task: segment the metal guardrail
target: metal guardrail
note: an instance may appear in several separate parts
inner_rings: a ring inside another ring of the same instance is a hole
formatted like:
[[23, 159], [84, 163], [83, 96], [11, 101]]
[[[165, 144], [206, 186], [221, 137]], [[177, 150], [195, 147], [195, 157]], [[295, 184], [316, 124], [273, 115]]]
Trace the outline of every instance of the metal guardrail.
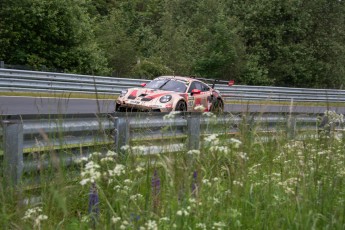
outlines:
[[110, 114], [104, 114], [98, 115], [90, 114], [67, 115], [63, 117], [56, 115], [33, 117], [35, 116], [26, 116], [4, 117], [2, 121], [3, 133], [3, 170], [4, 178], [12, 184], [20, 184], [24, 174], [35, 172], [39, 174], [40, 170], [50, 167], [58, 162], [64, 166], [73, 166], [76, 160], [86, 156], [95, 151], [102, 152], [113, 149], [120, 154], [122, 146], [135, 144], [144, 146], [140, 149], [140, 154], [146, 154], [181, 151], [192, 149], [198, 149], [202, 143], [202, 136], [210, 134], [230, 135], [238, 133], [244, 127], [261, 133], [282, 131], [286, 132], [289, 137], [294, 138], [297, 131], [302, 129], [311, 130], [317, 130], [317, 118], [295, 115], [290, 117], [279, 115], [262, 115], [254, 114], [249, 117], [237, 115], [225, 114], [216, 118], [211, 118], [202, 114], [186, 113], [178, 115], [173, 118], [168, 118], [168, 115], [159, 113], [150, 115], [134, 114], [130, 116], [124, 115], [114, 117]]
[[[9, 91], [16, 92], [20, 91], [31, 92], [47, 92], [88, 93], [94, 93], [96, 92], [106, 94], [115, 95], [119, 94], [121, 90], [131, 87], [138, 87], [141, 83], [148, 82], [148, 80], [142, 79], [131, 79], [84, 75], [60, 73], [20, 70], [8, 69], [0, 68], [0, 91]], [[230, 87], [217, 84], [215, 88], [219, 90], [227, 100], [241, 100], [245, 101], [252, 100], [286, 101], [323, 102], [345, 102], [345, 90], [323, 89], [295, 88], [260, 86], [255, 86], [235, 85]]]

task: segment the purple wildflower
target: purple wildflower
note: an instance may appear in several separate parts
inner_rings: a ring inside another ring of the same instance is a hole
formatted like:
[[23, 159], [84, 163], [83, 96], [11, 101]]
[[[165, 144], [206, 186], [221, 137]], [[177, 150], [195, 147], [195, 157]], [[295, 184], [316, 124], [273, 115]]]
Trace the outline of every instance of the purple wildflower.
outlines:
[[160, 186], [160, 179], [158, 175], [157, 170], [155, 170], [151, 182], [152, 191], [153, 203], [153, 208], [155, 212], [157, 210], [159, 206], [159, 202]]
[[88, 212], [91, 217], [93, 223], [95, 226], [96, 221], [98, 220], [99, 214], [99, 198], [96, 185], [95, 183], [92, 183], [90, 190], [89, 197], [89, 203]]

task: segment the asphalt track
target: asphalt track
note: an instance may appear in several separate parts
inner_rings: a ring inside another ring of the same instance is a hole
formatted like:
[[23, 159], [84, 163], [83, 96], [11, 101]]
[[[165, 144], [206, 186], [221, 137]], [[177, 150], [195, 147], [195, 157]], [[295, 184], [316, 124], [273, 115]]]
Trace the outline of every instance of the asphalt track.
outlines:
[[[50, 98], [44, 98], [12, 96], [0, 96], [0, 115], [14, 115], [37, 114], [71, 114], [94, 113], [112, 113], [115, 107], [114, 100], [104, 99], [84, 99]], [[327, 106], [299, 106], [277, 105], [260, 105], [252, 103], [250, 104], [225, 104], [225, 112], [244, 113], [251, 113], [255, 112], [270, 113], [268, 112], [277, 113], [283, 113], [316, 114], [322, 114], [326, 110], [333, 110], [340, 114], [345, 114], [345, 107], [331, 107], [327, 108]]]

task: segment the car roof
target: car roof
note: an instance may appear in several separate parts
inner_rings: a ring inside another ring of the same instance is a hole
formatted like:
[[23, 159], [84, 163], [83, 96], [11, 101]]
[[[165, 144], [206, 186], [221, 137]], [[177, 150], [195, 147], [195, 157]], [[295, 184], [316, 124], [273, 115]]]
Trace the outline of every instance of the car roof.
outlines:
[[189, 77], [181, 76], [160, 76], [156, 78], [160, 78], [175, 79], [184, 81], [191, 82], [196, 80], [198, 81], [197, 79]]

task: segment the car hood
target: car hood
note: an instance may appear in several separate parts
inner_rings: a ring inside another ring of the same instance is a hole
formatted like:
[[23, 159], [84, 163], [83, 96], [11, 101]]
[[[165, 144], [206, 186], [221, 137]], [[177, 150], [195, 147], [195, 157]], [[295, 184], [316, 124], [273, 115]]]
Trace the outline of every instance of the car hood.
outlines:
[[129, 92], [128, 99], [142, 98], [151, 99], [151, 100], [165, 95], [172, 94], [181, 94], [173, 91], [158, 90], [143, 88], [132, 88], [134, 89], [130, 89]]

